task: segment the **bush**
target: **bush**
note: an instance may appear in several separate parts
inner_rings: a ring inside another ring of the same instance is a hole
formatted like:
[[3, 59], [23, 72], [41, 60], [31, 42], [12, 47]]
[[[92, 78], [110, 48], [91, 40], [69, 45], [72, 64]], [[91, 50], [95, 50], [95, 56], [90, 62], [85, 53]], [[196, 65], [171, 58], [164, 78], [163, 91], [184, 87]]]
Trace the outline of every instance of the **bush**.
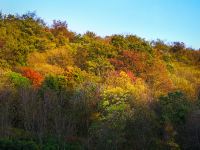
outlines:
[[50, 75], [48, 76], [44, 79], [44, 80], [42, 88], [45, 90], [50, 89], [48, 90], [60, 91], [65, 89], [67, 85], [67, 81], [64, 76], [60, 76]]
[[172, 92], [170, 93], [166, 96], [162, 96], [159, 98], [159, 102], [161, 111], [161, 120], [164, 122], [170, 122], [174, 124], [178, 124], [179, 125], [185, 123], [186, 117], [190, 109], [190, 104], [186, 97], [182, 92], [176, 91], [177, 92]]
[[14, 84], [15, 87], [26, 87], [30, 86], [30, 80], [25, 77], [24, 77], [20, 74], [15, 72], [11, 72], [10, 74], [9, 72], [9, 77], [12, 84]]

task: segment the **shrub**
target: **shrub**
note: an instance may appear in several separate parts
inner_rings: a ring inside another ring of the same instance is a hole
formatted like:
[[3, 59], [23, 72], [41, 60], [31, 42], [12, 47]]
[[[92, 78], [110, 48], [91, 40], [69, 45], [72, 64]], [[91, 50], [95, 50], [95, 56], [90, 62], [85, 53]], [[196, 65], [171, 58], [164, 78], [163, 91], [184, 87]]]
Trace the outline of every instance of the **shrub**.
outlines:
[[186, 97], [182, 92], [177, 91], [175, 92], [170, 93], [166, 96], [161, 96], [159, 99], [159, 103], [161, 111], [161, 120], [164, 122], [171, 122], [171, 123], [179, 125], [185, 123], [186, 117], [190, 109], [190, 104]]
[[22, 75], [27, 78], [31, 81], [33, 86], [35, 87], [39, 87], [41, 84], [43, 80], [43, 76], [38, 72], [33, 70], [33, 69], [27, 67], [23, 67], [21, 68], [22, 72]]
[[15, 72], [11, 72], [10, 71], [9, 76], [11, 83], [13, 83], [15, 87], [26, 87], [30, 86], [30, 80], [25, 77], [24, 77], [20, 74]]

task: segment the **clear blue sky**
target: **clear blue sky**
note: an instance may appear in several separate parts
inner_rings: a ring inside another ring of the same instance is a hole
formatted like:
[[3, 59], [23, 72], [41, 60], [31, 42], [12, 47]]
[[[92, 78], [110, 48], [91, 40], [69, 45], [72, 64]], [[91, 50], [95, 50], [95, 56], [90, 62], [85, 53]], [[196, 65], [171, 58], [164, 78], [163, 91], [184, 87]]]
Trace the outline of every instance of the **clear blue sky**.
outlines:
[[49, 24], [55, 19], [66, 20], [70, 29], [78, 33], [83, 33], [88, 30], [96, 33], [101, 36], [115, 34], [115, 33], [124, 34], [135, 34], [148, 40], [153, 40], [159, 38], [168, 42], [175, 41], [183, 41], [187, 46], [195, 48], [200, 48], [200, 0], [0, 0], [0, 10], [4, 13], [16, 13], [20, 14], [25, 13], [28, 11], [36, 11], [36, 14], [43, 19]]

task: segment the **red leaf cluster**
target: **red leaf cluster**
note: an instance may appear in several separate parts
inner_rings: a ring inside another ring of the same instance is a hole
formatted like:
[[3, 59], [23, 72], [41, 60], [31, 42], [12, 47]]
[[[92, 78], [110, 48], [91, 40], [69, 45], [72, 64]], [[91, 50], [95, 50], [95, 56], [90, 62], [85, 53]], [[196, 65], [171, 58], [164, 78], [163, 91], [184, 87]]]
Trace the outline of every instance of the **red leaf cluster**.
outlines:
[[23, 67], [21, 68], [22, 74], [23, 76], [27, 78], [31, 81], [33, 86], [35, 87], [39, 87], [42, 83], [43, 79], [43, 76], [38, 72], [33, 70], [33, 69], [27, 67]]
[[135, 82], [137, 78], [138, 77], [134, 77], [136, 76], [132, 73], [134, 72], [132, 72], [128, 70], [127, 72], [126, 70], [126, 73], [128, 76], [132, 81], [133, 82]]
[[146, 60], [146, 56], [142, 53], [140, 53], [132, 51], [123, 51], [122, 58], [124, 63], [127, 64], [127, 69], [129, 69], [133, 70], [138, 73], [144, 72], [144, 71], [146, 68], [145, 62]]
[[125, 67], [125, 65], [123, 61], [113, 58], [110, 58], [109, 60], [111, 64], [115, 67], [116, 70], [120, 70]]

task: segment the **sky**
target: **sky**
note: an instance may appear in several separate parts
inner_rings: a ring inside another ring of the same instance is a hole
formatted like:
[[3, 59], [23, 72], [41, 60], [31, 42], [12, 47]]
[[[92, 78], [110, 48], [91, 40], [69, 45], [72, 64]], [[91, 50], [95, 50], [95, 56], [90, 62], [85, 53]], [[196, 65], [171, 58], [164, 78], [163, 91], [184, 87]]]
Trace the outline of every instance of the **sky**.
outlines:
[[0, 12], [7, 14], [9, 13], [14, 14], [23, 14], [29, 11], [35, 11], [37, 15], [43, 19], [49, 26], [53, 20], [58, 20], [67, 21], [69, 29], [78, 33], [84, 33], [87, 31], [92, 31], [101, 36], [116, 34], [132, 34], [137, 35], [148, 40], [153, 40], [160, 39], [166, 42], [179, 41], [185, 43], [187, 47], [190, 47], [198, 49], [200, 48], [200, 0], [0, 0]]

